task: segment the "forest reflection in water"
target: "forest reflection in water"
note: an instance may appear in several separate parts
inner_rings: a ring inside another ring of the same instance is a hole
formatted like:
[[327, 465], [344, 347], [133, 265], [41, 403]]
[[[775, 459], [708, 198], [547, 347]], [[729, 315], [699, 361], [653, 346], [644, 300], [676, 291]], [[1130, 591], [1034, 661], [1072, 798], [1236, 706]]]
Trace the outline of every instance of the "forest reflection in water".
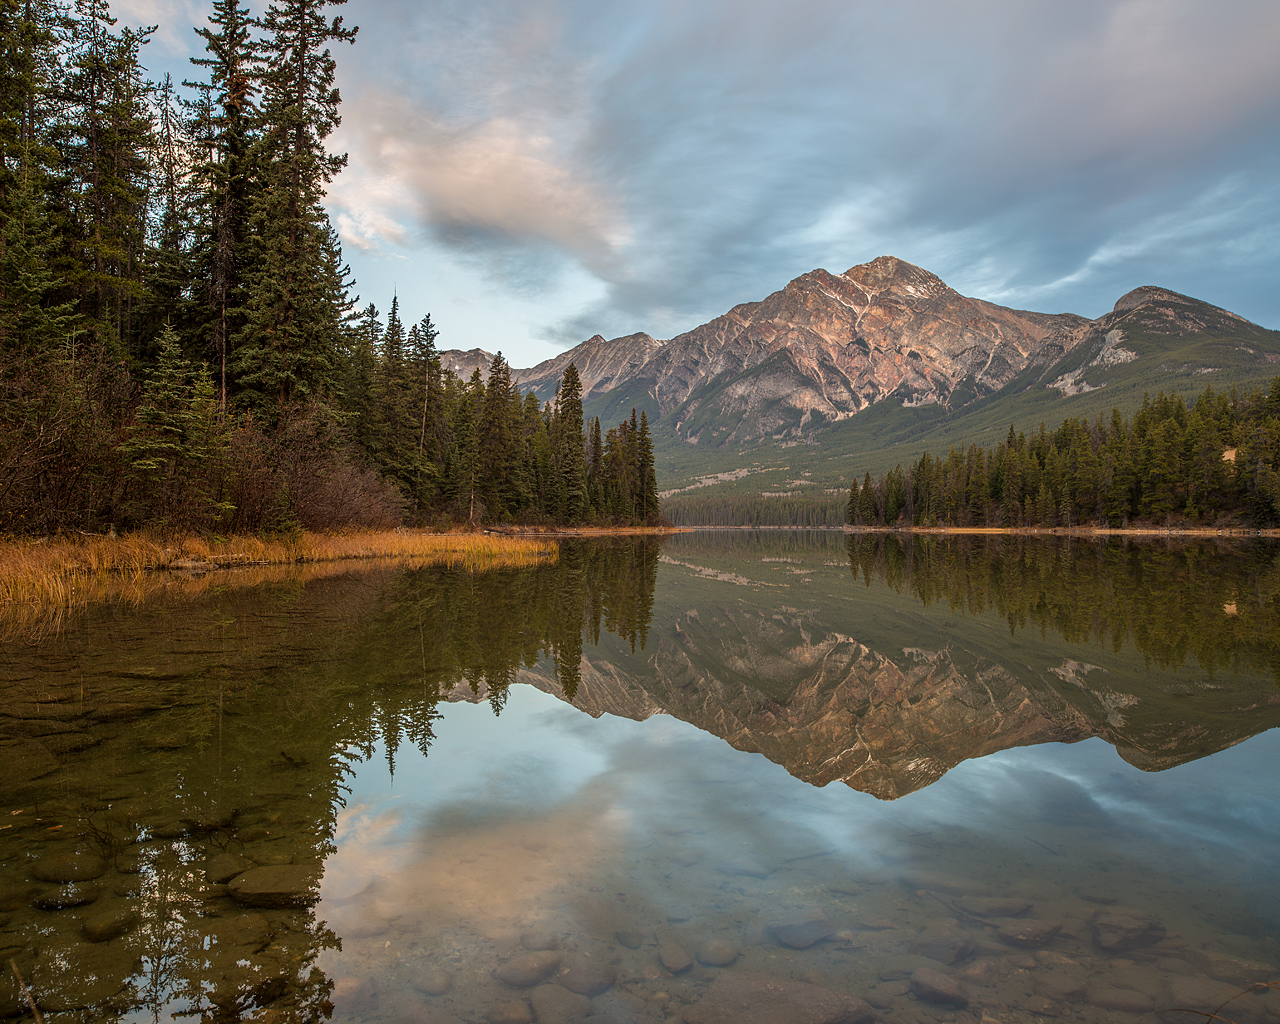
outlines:
[[935, 536], [862, 533], [851, 535], [847, 542], [850, 571], [870, 586], [873, 578], [909, 592], [926, 606], [938, 602], [971, 615], [994, 612], [1007, 621], [1011, 632], [1022, 629], [1054, 630], [1070, 643], [1101, 643], [1118, 649], [1128, 641], [1158, 668], [1178, 668], [1191, 658], [1205, 671], [1241, 668], [1270, 673], [1280, 683], [1280, 554], [1275, 543], [1201, 540], [1036, 538], [1016, 535]]
[[[1001, 870], [1040, 916], [1055, 915], [1088, 948], [1090, 910], [1078, 895], [1099, 889], [1096, 864], [1111, 864], [1107, 890], [1142, 871], [1096, 845], [1097, 812], [1059, 806], [1060, 833], [975, 786], [971, 771], [934, 799], [869, 806], [802, 787], [678, 720], [819, 784], [838, 779], [888, 798], [934, 783], [960, 761], [1030, 743], [1101, 735], [1144, 768], [1166, 767], [1222, 748], [1278, 723], [1273, 661], [1274, 548], [1098, 550], [1087, 546], [903, 543], [896, 538], [689, 534], [666, 542], [567, 543], [555, 564], [478, 574], [452, 569], [385, 570], [206, 594], [192, 604], [97, 610], [53, 643], [5, 646], [0, 664], [0, 754], [6, 766], [0, 834], [0, 960], [13, 957], [47, 1010], [75, 1019], [166, 1019], [173, 1011], [221, 1022], [272, 1012], [275, 1020], [349, 1019], [483, 1020], [514, 1000], [542, 1022], [591, 1012], [606, 1020], [678, 1018], [707, 998], [717, 969], [701, 962], [673, 975], [659, 955], [659, 938], [694, 953], [716, 941], [748, 977], [776, 969], [780, 943], [759, 929], [822, 909], [833, 925], [809, 958], [817, 988], [880, 999], [882, 1018], [924, 1019], [930, 1011], [880, 976], [941, 910], [932, 897], [902, 899], [901, 876], [926, 889], [967, 874], [970, 896], [988, 891]], [[567, 1010], [560, 992], [513, 986], [490, 973], [554, 939], [556, 969], [590, 978], [591, 957], [606, 957], [613, 981]], [[1188, 638], [1179, 661], [1142, 653], [1152, 621], [1106, 601], [1186, 591], [1188, 577], [1235, 601], [1234, 615], [1190, 596], [1160, 636]], [[1243, 916], [1232, 968], [1185, 951], [1197, 977], [1252, 979], [1273, 952]], [[1057, 889], [993, 839], [1011, 828], [1050, 848]], [[1069, 593], [1089, 592], [1094, 618], [1072, 617]], [[0, 1012], [17, 1012], [20, 995], [10, 980], [0, 983]], [[1224, 618], [1243, 627], [1227, 645], [1208, 639]], [[452, 976], [451, 994], [428, 994], [439, 972]], [[1052, 858], [1080, 854], [1078, 878]], [[940, 810], [964, 791], [965, 816]], [[1020, 778], [1054, 775], [1027, 761]], [[1152, 908], [1170, 896], [1142, 890]], [[1149, 841], [1153, 824], [1128, 826]]]

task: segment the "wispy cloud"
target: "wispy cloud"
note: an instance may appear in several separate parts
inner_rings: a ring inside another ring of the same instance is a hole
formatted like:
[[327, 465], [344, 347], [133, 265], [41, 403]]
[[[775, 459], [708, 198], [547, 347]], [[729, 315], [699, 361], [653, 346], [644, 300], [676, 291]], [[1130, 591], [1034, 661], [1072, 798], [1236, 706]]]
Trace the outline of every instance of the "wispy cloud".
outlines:
[[1280, 139], [1280, 7], [1269, 0], [1236, 0], [1208, 7], [1192, 0], [1066, 0], [1034, 5], [998, 0], [975, 7], [930, 0], [894, 4], [817, 0], [784, 5], [768, 0], [596, 4], [581, 0], [543, 0], [514, 7], [491, 0], [353, 0], [347, 14], [363, 24], [360, 42], [343, 64], [344, 126], [338, 141], [353, 157], [332, 198], [345, 239], [359, 247], [434, 247], [476, 263], [527, 295], [572, 266], [603, 285], [604, 299], [534, 327], [533, 332], [574, 341], [605, 328], [669, 335], [821, 264], [838, 271], [887, 251], [927, 266], [961, 289], [1004, 301], [1099, 313], [1137, 283], [1158, 282], [1229, 306], [1266, 323], [1280, 320], [1274, 282], [1280, 258], [1280, 194], [1273, 183]]

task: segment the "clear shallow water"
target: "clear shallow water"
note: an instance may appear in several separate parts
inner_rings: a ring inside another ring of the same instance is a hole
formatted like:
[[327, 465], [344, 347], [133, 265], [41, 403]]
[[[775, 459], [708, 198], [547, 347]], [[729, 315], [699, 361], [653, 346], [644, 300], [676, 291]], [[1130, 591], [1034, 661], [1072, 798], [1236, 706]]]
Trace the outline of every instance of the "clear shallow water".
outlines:
[[[67, 636], [36, 648], [5, 650], [7, 794], [0, 834], [0, 954], [14, 958], [52, 1018], [341, 1020], [1132, 1020], [1278, 977], [1280, 785], [1276, 684], [1257, 636], [1270, 613], [1269, 559], [1222, 557], [1208, 575], [1237, 599], [1231, 614], [1206, 601], [1243, 639], [1227, 649], [1197, 643], [1223, 624], [1184, 615], [1185, 654], [1154, 660], [1137, 639], [1070, 639], [1071, 617], [1009, 628], [1010, 608], [1046, 608], [1065, 598], [1004, 587], [1002, 610], [923, 603], [928, 558], [916, 551], [909, 575], [874, 571], [875, 557], [837, 537], [678, 537], [658, 551], [650, 546], [568, 550], [556, 566], [482, 579], [436, 570], [296, 580], [195, 605], [99, 613]], [[1064, 551], [1021, 552], [1022, 575], [1049, 556], [1066, 594], [1116, 589]], [[1145, 588], [1155, 596], [1187, 577], [1188, 559], [1160, 549], [1138, 552]], [[265, 903], [318, 878], [318, 903], [256, 906], [264, 893], [235, 887], [262, 867], [278, 871]], [[1236, 1021], [1280, 1017], [1275, 994], [1250, 993], [1222, 1012]], [[928, 971], [960, 985], [965, 1002], [938, 1002]], [[90, 879], [61, 881], [58, 866], [88, 855]], [[964, 580], [995, 576], [989, 558], [966, 569]], [[1099, 605], [1090, 622], [1115, 621], [1122, 612]]]

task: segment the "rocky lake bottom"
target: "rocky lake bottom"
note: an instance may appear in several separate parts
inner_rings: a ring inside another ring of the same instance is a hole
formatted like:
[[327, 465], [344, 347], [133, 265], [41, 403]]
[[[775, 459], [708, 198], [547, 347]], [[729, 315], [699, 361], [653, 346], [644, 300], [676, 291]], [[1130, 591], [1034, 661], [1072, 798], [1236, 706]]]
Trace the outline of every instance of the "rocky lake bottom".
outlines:
[[[0, 1016], [59, 1021], [331, 1021], [406, 1024], [606, 1022], [721, 1024], [1010, 1024], [1043, 1020], [1280, 1022], [1280, 738], [1269, 726], [1275, 681], [1264, 676], [1246, 711], [1261, 723], [1214, 754], [1151, 773], [1131, 765], [1106, 731], [967, 755], [1034, 698], [1044, 718], [1068, 714], [1034, 689], [1014, 703], [949, 695], [938, 707], [1000, 705], [1000, 718], [919, 717], [930, 702], [911, 691], [917, 664], [926, 695], [957, 675], [956, 637], [931, 640], [950, 660], [904, 659], [895, 684], [906, 753], [871, 736], [874, 714], [804, 717], [806, 685], [868, 688], [867, 676], [809, 621], [793, 636], [783, 628], [805, 593], [768, 594], [764, 586], [832, 571], [829, 545], [806, 556], [731, 568], [692, 549], [661, 569], [640, 613], [607, 592], [593, 630], [590, 592], [580, 655], [549, 611], [545, 629], [525, 621], [510, 665], [485, 662], [505, 640], [474, 625], [457, 664], [433, 661], [457, 633], [463, 591], [481, 628], [492, 603], [464, 573], [415, 583], [411, 602], [395, 572], [210, 596], [199, 608], [116, 609], [53, 641], [7, 647], [0, 662], [0, 933]], [[839, 782], [816, 787], [798, 777], [851, 750], [857, 740], [907, 792], [888, 800]], [[735, 644], [742, 660], [712, 655], [687, 611], [742, 627], [768, 596], [781, 637]], [[912, 609], [886, 593], [877, 613], [860, 580], [841, 636], [870, 636]], [[698, 671], [682, 706], [658, 684], [675, 678], [672, 643]], [[1112, 730], [1134, 724], [1149, 694], [1099, 704]], [[1151, 751], [1183, 734], [1161, 718], [1159, 742], [1127, 733], [1122, 742]], [[1090, 665], [1120, 688], [1124, 668], [1092, 649]], [[993, 661], [984, 656], [965, 676], [994, 689]], [[767, 745], [804, 731], [806, 747], [790, 754]], [[1156, 670], [1163, 679], [1199, 678], [1195, 665]], [[786, 678], [786, 695], [750, 678]], [[602, 587], [619, 575], [612, 562], [599, 568]], [[1210, 692], [1237, 692], [1219, 671]], [[755, 591], [711, 573], [761, 582]]]

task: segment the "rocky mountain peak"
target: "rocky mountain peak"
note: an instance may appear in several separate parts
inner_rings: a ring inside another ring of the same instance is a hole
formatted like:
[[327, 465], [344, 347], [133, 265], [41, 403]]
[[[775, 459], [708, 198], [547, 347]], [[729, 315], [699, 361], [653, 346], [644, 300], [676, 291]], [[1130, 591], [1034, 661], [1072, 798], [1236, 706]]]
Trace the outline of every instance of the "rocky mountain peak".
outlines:
[[1118, 299], [1113, 308], [1113, 312], [1123, 312], [1128, 311], [1148, 303], [1160, 301], [1188, 301], [1187, 297], [1160, 287], [1147, 285], [1135, 288]]
[[917, 298], [930, 298], [953, 294], [952, 290], [937, 276], [917, 266], [893, 256], [886, 255], [849, 269], [842, 276], [853, 281], [871, 296], [887, 293], [904, 299]]

